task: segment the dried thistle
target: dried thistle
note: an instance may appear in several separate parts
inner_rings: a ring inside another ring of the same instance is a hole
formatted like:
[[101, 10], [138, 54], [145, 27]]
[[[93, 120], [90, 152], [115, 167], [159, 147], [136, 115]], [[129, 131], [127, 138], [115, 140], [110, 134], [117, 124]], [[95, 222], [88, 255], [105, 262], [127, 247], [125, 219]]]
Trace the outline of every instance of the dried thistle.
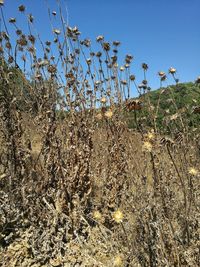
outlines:
[[20, 12], [24, 12], [26, 8], [25, 7], [24, 5], [20, 5], [18, 8], [18, 9]]

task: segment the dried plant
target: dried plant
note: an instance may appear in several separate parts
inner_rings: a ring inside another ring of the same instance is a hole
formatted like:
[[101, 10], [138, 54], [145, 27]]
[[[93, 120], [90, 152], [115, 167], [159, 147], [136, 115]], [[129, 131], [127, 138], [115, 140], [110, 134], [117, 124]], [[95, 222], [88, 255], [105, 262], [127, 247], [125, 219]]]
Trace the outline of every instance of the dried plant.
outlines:
[[[43, 40], [35, 28], [33, 15], [28, 13], [24, 5], [19, 6], [20, 15], [25, 17], [28, 27], [27, 34], [19, 25], [15, 17], [9, 19], [9, 28], [4, 16], [4, 1], [0, 1], [3, 28], [0, 33], [0, 224], [0, 264], [5, 267], [18, 266], [147, 266], [199, 266], [199, 205], [200, 151], [199, 128], [189, 124], [188, 114], [200, 115], [198, 103], [186, 114], [186, 110], [180, 110], [175, 98], [173, 88], [163, 89], [162, 85], [168, 75], [163, 71], [158, 72], [161, 89], [156, 100], [156, 104], [152, 102], [147, 76], [149, 66], [142, 62], [143, 80], [138, 86], [135, 75], [131, 73], [132, 55], [126, 54], [123, 64], [119, 64], [117, 55], [120, 41], [109, 42], [100, 34], [96, 39], [100, 51], [93, 51], [91, 39], [83, 39], [78, 27], [71, 27], [66, 24], [58, 0], [58, 11], [49, 9], [52, 40]], [[171, 103], [176, 113], [168, 115], [167, 110], [160, 128], [161, 96], [168, 93], [167, 103]], [[171, 67], [168, 72], [174, 80], [177, 91], [179, 83], [175, 69]], [[60, 18], [60, 25], [53, 25], [52, 16]], [[134, 85], [138, 94], [138, 98], [131, 98]], [[10, 26], [14, 28], [16, 38], [9, 34]], [[194, 88], [199, 92], [199, 77]], [[130, 123], [134, 129], [129, 128]]]

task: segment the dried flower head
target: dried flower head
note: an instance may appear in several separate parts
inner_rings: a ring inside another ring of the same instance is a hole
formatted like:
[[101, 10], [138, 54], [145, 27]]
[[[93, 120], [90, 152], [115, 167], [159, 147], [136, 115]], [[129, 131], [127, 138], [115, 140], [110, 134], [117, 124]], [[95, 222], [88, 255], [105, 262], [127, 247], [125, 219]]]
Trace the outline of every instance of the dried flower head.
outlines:
[[24, 12], [25, 10], [25, 6], [24, 5], [20, 5], [18, 8], [18, 9], [20, 12]]
[[99, 42], [104, 40], [104, 36], [100, 35], [98, 37], [97, 35], [96, 41]]
[[167, 78], [166, 74], [165, 76], [164, 74], [161, 78], [161, 81], [165, 81]]
[[98, 120], [102, 120], [103, 117], [101, 113], [97, 113], [99, 114], [96, 114], [96, 119]]
[[113, 113], [110, 109], [106, 111], [104, 115], [107, 119], [111, 119], [113, 115]]
[[193, 106], [193, 111], [191, 111], [195, 114], [200, 114], [200, 106], [195, 106], [194, 108]]
[[100, 221], [102, 218], [102, 214], [97, 210], [93, 212], [93, 217], [96, 221]]
[[53, 29], [53, 32], [57, 35], [58, 35], [62, 32], [58, 29]]
[[57, 70], [56, 66], [52, 65], [49, 65], [48, 68], [48, 72], [52, 74], [54, 74], [58, 71]]
[[126, 54], [125, 61], [127, 64], [130, 64], [133, 59], [133, 56], [129, 54], [127, 56]]
[[143, 109], [142, 108], [142, 102], [140, 100], [136, 99], [134, 100], [130, 100], [126, 101], [126, 102], [125, 104], [128, 111], [139, 110]]
[[188, 172], [190, 175], [197, 176], [198, 175], [198, 171], [193, 167], [190, 167], [188, 170]]
[[21, 35], [22, 33], [23, 32], [19, 29], [17, 29], [16, 32], [17, 35]]
[[129, 79], [132, 81], [134, 81], [136, 77], [134, 76], [136, 75], [130, 75]]
[[10, 64], [14, 62], [14, 58], [11, 56], [9, 56], [8, 61]]
[[102, 97], [100, 100], [101, 103], [104, 104], [108, 101], [107, 100], [106, 97]]
[[50, 47], [51, 43], [50, 41], [46, 41], [45, 43], [48, 47], [49, 45]]
[[172, 67], [170, 67], [169, 72], [171, 74], [175, 74], [176, 73], [176, 69]]
[[29, 52], [33, 54], [35, 51], [36, 50], [34, 46], [30, 46], [32, 47], [28, 47], [27, 49]]
[[10, 18], [9, 21], [11, 23], [16, 23], [16, 18]]
[[113, 41], [113, 45], [117, 47], [118, 46], [121, 44], [120, 41]]
[[102, 55], [103, 54], [99, 51], [95, 54], [97, 55], [95, 56], [100, 58]]
[[20, 39], [17, 40], [17, 44], [18, 44], [22, 47], [27, 45], [27, 43], [28, 43], [25, 35], [21, 35]]
[[33, 23], [34, 19], [34, 18], [31, 13], [30, 15], [29, 13], [28, 18], [29, 22], [32, 23]]
[[86, 59], [87, 64], [90, 65], [92, 62], [91, 58], [87, 58], [89, 59]]
[[56, 11], [52, 11], [52, 15], [56, 16]]
[[149, 141], [151, 141], [155, 139], [155, 134], [153, 129], [149, 132], [148, 132], [146, 136]]
[[7, 49], [11, 49], [11, 47], [12, 47], [10, 42], [6, 42], [5, 46]]
[[158, 74], [161, 78], [162, 77], [165, 75], [165, 72], [161, 71], [159, 71]]
[[142, 68], [146, 71], [148, 69], [148, 65], [146, 63], [142, 63]]
[[29, 35], [28, 38], [29, 41], [33, 44], [34, 44], [36, 39], [33, 35]]
[[113, 214], [113, 218], [115, 222], [120, 223], [123, 221], [124, 216], [122, 212], [118, 209], [119, 210], [116, 210]]
[[105, 51], [109, 51], [110, 49], [110, 44], [108, 42], [104, 42], [103, 44], [103, 48]]
[[123, 85], [127, 85], [127, 81], [125, 80], [121, 80], [121, 84]]
[[9, 36], [6, 32], [2, 31], [4, 32], [1, 32], [2, 37], [7, 41], [11, 38]]
[[142, 149], [143, 147], [143, 151], [151, 152], [153, 147], [152, 148], [152, 144], [148, 141], [145, 141], [143, 144]]

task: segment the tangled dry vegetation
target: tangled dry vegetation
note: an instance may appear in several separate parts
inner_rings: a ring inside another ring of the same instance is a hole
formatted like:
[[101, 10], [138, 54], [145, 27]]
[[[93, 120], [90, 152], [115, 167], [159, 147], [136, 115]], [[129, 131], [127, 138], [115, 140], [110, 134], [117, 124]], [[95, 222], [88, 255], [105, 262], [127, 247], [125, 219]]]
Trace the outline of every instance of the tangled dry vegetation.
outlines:
[[[99, 51], [93, 53], [90, 40], [86, 39], [82, 40], [78, 28], [66, 26], [61, 12], [59, 16], [62, 30], [53, 28], [54, 42], [44, 41], [35, 32], [33, 16], [26, 13], [25, 5], [20, 6], [19, 10], [27, 19], [29, 33], [25, 34], [18, 26], [15, 18], [10, 18], [16, 32], [16, 41], [11, 39], [3, 12], [3, 1], [0, 1], [2, 19], [5, 28], [0, 35], [1, 76], [0, 85], [0, 125], [1, 129], [0, 166], [0, 265], [4, 267], [21, 266], [27, 267], [62, 266], [143, 266], [199, 266], [199, 197], [200, 145], [198, 128], [189, 128], [186, 120], [173, 101], [176, 112], [173, 118], [166, 120], [165, 129], [171, 133], [167, 135], [157, 127], [157, 115], [159, 111], [159, 99], [156, 107], [149, 102], [148, 93], [149, 88], [146, 78], [148, 64], [142, 64], [144, 79], [141, 85], [137, 86], [134, 75], [130, 73], [131, 55], [127, 55], [123, 66], [119, 68], [117, 58], [119, 42], [107, 43], [102, 36], [98, 36]], [[131, 100], [130, 96], [133, 84], [138, 91], [138, 99]], [[44, 57], [39, 59], [36, 54], [36, 44], [41, 45]], [[150, 109], [146, 117], [137, 117], [145, 105]], [[169, 73], [177, 81], [175, 68], [170, 68]], [[135, 128], [131, 130], [127, 127], [130, 119], [134, 121]], [[161, 83], [167, 78], [165, 72], [159, 72]], [[58, 16], [54, 10], [49, 18]], [[31, 79], [27, 77], [27, 71], [31, 72]], [[200, 79], [196, 80], [198, 88]]]

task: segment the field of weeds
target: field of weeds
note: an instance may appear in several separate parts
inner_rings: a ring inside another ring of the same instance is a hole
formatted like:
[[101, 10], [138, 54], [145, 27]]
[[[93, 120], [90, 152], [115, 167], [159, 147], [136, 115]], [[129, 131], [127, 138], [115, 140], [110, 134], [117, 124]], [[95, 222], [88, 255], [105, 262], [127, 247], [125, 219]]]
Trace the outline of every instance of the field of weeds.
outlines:
[[[5, 267], [17, 266], [21, 267], [82, 266], [88, 267], [131, 266], [145, 267], [200, 266], [199, 218], [200, 138], [199, 133], [200, 107], [195, 105], [191, 113], [195, 113], [197, 124], [188, 123], [189, 115], [178, 108], [172, 89], [170, 92], [170, 105], [176, 113], [165, 116], [161, 128], [158, 122], [160, 106], [160, 95], [165, 93], [164, 87], [153, 105], [150, 98], [147, 78], [148, 65], [143, 62], [141, 70], [144, 74], [144, 80], [138, 86], [135, 77], [130, 71], [130, 65], [133, 59], [132, 55], [126, 55], [123, 65], [119, 68], [118, 55], [119, 42], [107, 43], [102, 36], [98, 36], [99, 51], [93, 51], [91, 41], [87, 39], [82, 39], [78, 28], [67, 26], [60, 12], [61, 28], [56, 30], [52, 25], [53, 41], [43, 41], [39, 35], [34, 35], [34, 17], [26, 12], [26, 7], [21, 5], [18, 12], [26, 16], [29, 32], [25, 34], [14, 17], [9, 20], [16, 32], [16, 38], [10, 36], [4, 14], [3, 0], [0, 4], [3, 27], [0, 33], [0, 210], [0, 266]], [[179, 85], [175, 68], [169, 68], [169, 74], [159, 71], [160, 85], [170, 74], [174, 79], [175, 87]], [[37, 56], [36, 45], [40, 45], [44, 55], [43, 59]], [[130, 92], [134, 86], [138, 93], [138, 98], [130, 98]], [[200, 77], [196, 79], [195, 88], [199, 92]], [[50, 16], [59, 16], [53, 11]], [[27, 69], [31, 74], [31, 78], [27, 76]]]

